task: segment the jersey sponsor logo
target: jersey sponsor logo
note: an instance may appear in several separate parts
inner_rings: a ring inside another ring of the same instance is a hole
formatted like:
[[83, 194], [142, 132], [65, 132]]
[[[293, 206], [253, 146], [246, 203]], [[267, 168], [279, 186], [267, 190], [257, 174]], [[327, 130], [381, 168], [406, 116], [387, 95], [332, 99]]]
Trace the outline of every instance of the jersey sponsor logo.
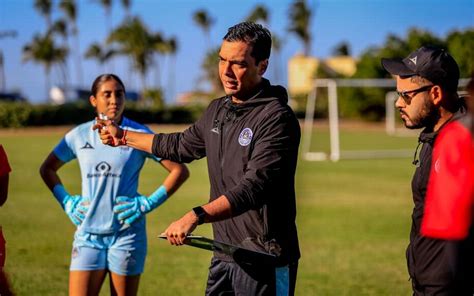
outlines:
[[122, 176], [120, 174], [112, 173], [110, 172], [111, 168], [111, 165], [108, 163], [104, 161], [102, 161], [96, 165], [95, 168], [96, 173], [87, 173], [87, 178], [109, 177], [118, 177]]
[[252, 140], [253, 134], [252, 130], [249, 128], [244, 128], [241, 132], [239, 136], [238, 141], [241, 146], [248, 146]]
[[84, 146], [79, 149], [94, 149], [94, 147], [88, 142], [86, 142]]
[[97, 166], [96, 164], [95, 170], [98, 171], [102, 172], [106, 172], [110, 171], [111, 167], [107, 162], [104, 161], [100, 162]]
[[127, 152], [132, 149], [128, 146], [119, 146], [120, 151], [123, 152], [121, 151]]

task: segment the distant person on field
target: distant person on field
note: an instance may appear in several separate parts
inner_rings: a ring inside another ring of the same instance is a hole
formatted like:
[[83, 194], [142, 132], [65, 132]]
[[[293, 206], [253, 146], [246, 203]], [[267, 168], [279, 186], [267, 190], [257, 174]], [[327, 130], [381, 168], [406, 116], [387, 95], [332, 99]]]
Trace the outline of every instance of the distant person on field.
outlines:
[[182, 245], [186, 236], [202, 223], [212, 223], [215, 239], [257, 251], [271, 253], [278, 259], [272, 264], [261, 264], [255, 260], [244, 265], [231, 256], [215, 252], [209, 270], [206, 295], [294, 295], [297, 269], [300, 255], [296, 224], [296, 206], [294, 182], [301, 129], [294, 113], [288, 105], [288, 96], [285, 88], [272, 84], [262, 77], [268, 66], [271, 48], [271, 33], [259, 24], [244, 22], [231, 27], [224, 37], [220, 48], [218, 64], [219, 73], [226, 95], [212, 101], [201, 118], [183, 133], [152, 135], [132, 132], [125, 134], [122, 129], [107, 121], [101, 123], [108, 128], [100, 130], [103, 143], [114, 146], [118, 145], [117, 139], [124, 138], [129, 146], [180, 162], [188, 162], [207, 157], [211, 189], [209, 203], [195, 207], [164, 230], [168, 240], [172, 245]]
[[463, 100], [459, 98], [457, 92], [459, 76], [459, 69], [457, 63], [445, 50], [424, 45], [403, 59], [382, 59], [382, 65], [390, 73], [396, 76], [398, 97], [395, 105], [398, 109], [406, 127], [411, 129], [424, 128], [419, 137], [419, 144], [415, 152], [415, 158], [413, 162], [416, 166], [412, 182], [412, 189], [414, 205], [410, 238], [410, 243], [407, 249], [407, 261], [414, 295], [472, 295], [474, 281], [472, 277], [474, 264], [469, 263], [465, 266], [452, 266], [451, 256], [457, 256], [456, 248], [465, 248], [473, 252], [472, 239], [456, 243], [450, 240], [429, 238], [421, 235], [421, 227], [424, 211], [426, 193], [429, 181], [433, 150], [435, 140], [439, 133], [443, 132], [448, 123], [459, 119], [466, 114]]
[[[42, 178], [77, 229], [75, 233], [71, 257], [69, 288], [69, 295], [98, 295], [106, 274], [110, 274], [111, 295], [137, 295], [140, 275], [143, 271], [147, 249], [146, 223], [145, 215], [163, 203], [188, 178], [188, 170], [184, 165], [155, 157], [151, 154], [127, 147], [116, 149], [103, 145], [97, 132], [91, 130], [96, 120], [91, 120], [69, 131], [42, 164], [40, 171]], [[129, 131], [152, 133], [150, 129], [123, 116], [125, 104], [125, 88], [118, 76], [111, 74], [104, 74], [96, 78], [91, 89], [90, 103], [95, 109], [98, 116], [113, 121], [124, 130], [124, 135]], [[147, 157], [159, 163], [170, 173], [159, 188], [148, 197], [138, 193], [138, 180], [140, 172]], [[57, 172], [64, 164], [75, 159], [79, 161], [82, 179], [82, 195], [72, 195], [64, 187]], [[125, 135], [119, 142], [124, 143]]]
[[[0, 143], [0, 207], [4, 205], [8, 197], [9, 175], [11, 170], [6, 153], [2, 145]], [[2, 226], [0, 224], [0, 295], [11, 295], [8, 281], [4, 270], [6, 259], [6, 241], [3, 234], [2, 230]]]

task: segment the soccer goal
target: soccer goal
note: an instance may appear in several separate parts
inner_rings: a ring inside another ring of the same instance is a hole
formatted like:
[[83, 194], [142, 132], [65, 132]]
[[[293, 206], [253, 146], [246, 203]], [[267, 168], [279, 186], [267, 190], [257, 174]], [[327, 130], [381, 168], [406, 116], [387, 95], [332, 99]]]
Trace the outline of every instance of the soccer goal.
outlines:
[[[388, 136], [401, 136], [407, 134], [407, 129], [403, 127], [397, 127], [397, 122], [394, 104], [398, 97], [395, 91], [396, 83], [394, 79], [316, 79], [314, 82], [314, 87], [308, 95], [304, 125], [304, 130], [302, 147], [303, 159], [310, 161], [322, 161], [326, 160], [337, 161], [341, 159], [361, 159], [410, 157], [413, 153], [413, 149], [355, 150], [341, 150], [340, 143], [340, 133], [338, 111], [338, 97], [337, 88], [344, 87], [363, 88], [372, 87], [392, 89], [386, 92], [385, 99], [386, 116], [385, 121], [385, 130]], [[318, 88], [327, 88], [328, 92], [328, 111], [330, 152], [316, 151], [311, 151], [311, 142], [313, 134], [314, 116]], [[462, 87], [468, 83], [468, 79], [460, 79], [459, 86]]]

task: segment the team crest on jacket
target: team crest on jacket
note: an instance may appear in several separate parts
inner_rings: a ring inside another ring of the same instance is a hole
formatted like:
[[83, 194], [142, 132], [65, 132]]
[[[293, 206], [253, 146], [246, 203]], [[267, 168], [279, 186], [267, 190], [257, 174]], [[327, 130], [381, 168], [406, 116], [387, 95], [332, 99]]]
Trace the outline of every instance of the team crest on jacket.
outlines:
[[252, 139], [253, 135], [253, 133], [251, 129], [249, 128], [244, 128], [241, 132], [239, 136], [238, 141], [241, 146], [245, 146], [249, 145]]

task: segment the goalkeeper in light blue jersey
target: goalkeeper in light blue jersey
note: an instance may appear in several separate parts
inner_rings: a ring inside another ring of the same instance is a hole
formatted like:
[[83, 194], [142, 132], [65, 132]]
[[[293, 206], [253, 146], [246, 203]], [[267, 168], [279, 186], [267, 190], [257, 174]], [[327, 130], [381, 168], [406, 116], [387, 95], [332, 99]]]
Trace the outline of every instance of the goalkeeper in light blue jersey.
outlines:
[[[112, 295], [137, 295], [140, 275], [143, 271], [147, 249], [146, 226], [145, 215], [163, 203], [190, 175], [185, 165], [158, 158], [148, 153], [125, 146], [118, 149], [102, 144], [98, 132], [91, 130], [96, 120], [91, 120], [76, 127], [67, 133], [42, 164], [40, 172], [43, 179], [71, 221], [77, 228], [74, 237], [70, 270], [69, 291], [70, 295], [98, 295], [106, 274], [110, 271]], [[120, 78], [112, 74], [105, 74], [96, 78], [92, 86], [90, 100], [100, 118], [115, 121], [123, 130], [152, 133], [151, 129], [122, 116], [125, 105], [125, 88]], [[159, 163], [170, 173], [154, 193], [146, 196], [138, 193], [139, 173], [148, 157]], [[70, 194], [63, 185], [57, 172], [64, 164], [75, 159], [79, 160], [82, 182], [82, 194]]]

